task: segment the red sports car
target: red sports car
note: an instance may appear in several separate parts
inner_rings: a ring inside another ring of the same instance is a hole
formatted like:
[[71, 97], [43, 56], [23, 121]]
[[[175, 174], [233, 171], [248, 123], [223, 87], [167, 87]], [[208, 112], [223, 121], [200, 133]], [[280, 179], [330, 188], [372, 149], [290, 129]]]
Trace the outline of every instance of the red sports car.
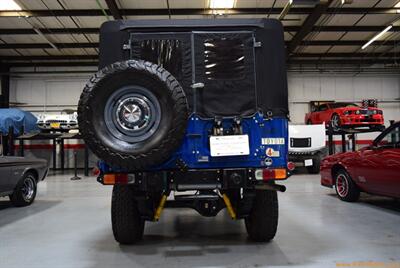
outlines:
[[327, 103], [319, 105], [314, 111], [306, 114], [305, 119], [305, 124], [319, 124], [324, 123], [328, 126], [331, 125], [334, 130], [346, 127], [364, 127], [366, 126], [372, 129], [377, 129], [382, 130], [384, 123], [383, 113], [380, 109], [371, 107], [363, 108], [354, 103], [342, 102], [334, 102], [332, 103]]
[[341, 200], [350, 202], [355, 201], [359, 198], [360, 192], [364, 192], [396, 198], [400, 198], [400, 122], [398, 122], [388, 128], [377, 137], [370, 146], [364, 148], [358, 151], [342, 153], [329, 156], [323, 159], [321, 165], [321, 185], [331, 187], [335, 186], [336, 192], [338, 196]]

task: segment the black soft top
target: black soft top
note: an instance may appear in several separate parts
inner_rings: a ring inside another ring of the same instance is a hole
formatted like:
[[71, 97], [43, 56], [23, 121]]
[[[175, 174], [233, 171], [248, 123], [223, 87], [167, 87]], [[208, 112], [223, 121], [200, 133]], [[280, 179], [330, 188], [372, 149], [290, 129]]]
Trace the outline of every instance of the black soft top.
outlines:
[[[141, 58], [131, 40], [144, 40], [141, 35], [151, 38], [160, 38], [169, 34], [170, 38], [178, 38], [190, 44], [182, 45], [183, 53], [182, 76], [178, 79], [185, 91], [191, 108], [204, 117], [223, 116], [250, 116], [256, 112], [261, 111], [272, 116], [288, 116], [288, 99], [283, 28], [280, 21], [273, 19], [173, 19], [169, 20], [122, 20], [105, 22], [101, 27], [100, 34], [100, 48], [99, 69], [112, 63], [133, 58]], [[190, 57], [192, 49], [202, 49], [204, 40], [211, 40], [217, 38], [223, 33], [231, 39], [240, 39], [246, 45], [250, 45], [246, 57], [246, 72], [243, 81], [238, 81], [207, 80], [206, 76], [196, 72], [196, 79], [193, 78], [193, 69], [200, 70], [204, 64], [204, 56]], [[190, 86], [194, 83], [205, 82], [205, 88], [194, 92]], [[190, 37], [192, 33], [198, 34], [199, 38]], [[130, 44], [130, 50], [125, 48]]]

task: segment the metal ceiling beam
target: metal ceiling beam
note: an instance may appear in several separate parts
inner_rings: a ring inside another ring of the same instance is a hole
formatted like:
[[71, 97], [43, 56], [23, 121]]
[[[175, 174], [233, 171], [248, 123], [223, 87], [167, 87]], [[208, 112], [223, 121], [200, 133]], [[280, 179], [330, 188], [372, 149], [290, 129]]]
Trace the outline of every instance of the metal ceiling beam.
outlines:
[[123, 18], [116, 2], [114, 1], [116, 0], [105, 0], [106, 3], [109, 11], [111, 13], [115, 20], [118, 20], [123, 19]]
[[379, 58], [392, 58], [390, 59], [396, 58], [396, 57], [400, 59], [400, 53], [385, 53], [384, 55], [381, 53], [324, 53], [297, 53], [292, 55], [292, 58], [347, 58], [370, 58], [374, 59]]
[[302, 42], [305, 37], [311, 32], [312, 32], [313, 28], [324, 13], [325, 13], [329, 6], [333, 1], [334, 0], [328, 0], [325, 2], [320, 2], [322, 3], [316, 5], [313, 10], [312, 12], [306, 19], [302, 25], [301, 28], [295, 35], [292, 39], [287, 47], [287, 54], [290, 55]]
[[[99, 32], [99, 28], [37, 28], [44, 34], [98, 34]], [[21, 35], [36, 34], [36, 32], [32, 29], [27, 28], [24, 28], [20, 29], [0, 29], [0, 35]]]
[[[365, 44], [366, 40], [313, 40], [309, 41], [305, 40], [300, 42], [299, 46], [361, 46]], [[47, 43], [9, 43], [5, 44], [0, 44], [0, 49], [42, 49], [53, 48]], [[67, 48], [98, 48], [99, 43], [54, 43], [55, 46], [60, 49]], [[373, 46], [393, 46], [396, 41], [375, 41]], [[288, 47], [291, 43], [287, 40], [286, 44]]]
[[2, 62], [9, 61], [35, 61], [39, 60], [43, 61], [50, 60], [96, 60], [98, 59], [98, 55], [55, 55], [53, 56], [0, 56], [0, 61], [4, 61]]
[[[313, 32], [379, 32], [382, 30], [382, 26], [314, 26], [312, 29]], [[287, 32], [296, 32], [300, 30], [302, 26], [285, 26], [284, 29]], [[400, 26], [395, 26], [390, 29], [390, 32], [396, 32], [400, 31]]]
[[[314, 32], [379, 32], [382, 30], [382, 26], [314, 26], [312, 30]], [[99, 28], [38, 28], [44, 34], [99, 34]], [[25, 28], [20, 29], [0, 29], [0, 35], [22, 35], [37, 34], [33, 29]], [[300, 30], [302, 26], [285, 26], [284, 29], [287, 32], [296, 32]], [[400, 26], [395, 26], [389, 30], [391, 32], [400, 32]]]
[[[320, 53], [297, 53], [292, 55], [292, 59], [307, 58], [320, 58], [324, 59], [331, 58], [344, 58], [348, 59], [350, 58], [377, 59], [390, 58], [388, 59], [400, 58], [400, 53], [387, 53], [383, 55], [380, 53], [326, 53], [328, 54]], [[53, 56], [0, 56], [0, 61], [6, 62], [25, 61], [54, 61], [61, 60], [59, 61], [72, 60], [97, 60], [99, 55], [55, 55]]]
[[[101, 9], [68, 9], [66, 10], [32, 10], [10, 11], [0, 11], [0, 16], [7, 17], [43, 17], [66, 16], [105, 16]], [[323, 13], [328, 14], [340, 14], [359, 15], [367, 13], [370, 14], [397, 14], [397, 9], [393, 8], [378, 8], [329, 8]], [[249, 15], [264, 14], [279, 15], [283, 8], [235, 8], [230, 10], [226, 10], [224, 14], [237, 15]], [[124, 16], [152, 16], [163, 15], [168, 16], [169, 12], [168, 9], [161, 8], [159, 9], [119, 9], [119, 14], [124, 14]], [[171, 14], [178, 15], [213, 15], [213, 9], [189, 8], [183, 8], [181, 9], [170, 9]], [[313, 12], [313, 8], [305, 7], [294, 7], [290, 9], [289, 14], [309, 14]], [[113, 15], [112, 11], [109, 9], [104, 11], [109, 15]]]
[[[306, 59], [308, 60], [300, 59], [290, 59], [286, 64], [297, 65], [319, 65], [317, 66], [326, 65], [361, 65], [384, 64], [393, 64], [395, 61], [388, 59], [354, 59], [346, 60], [330, 59], [320, 60]], [[37, 67], [44, 66], [42, 67], [64, 66], [75, 66], [79, 67], [84, 66], [98, 66], [98, 61], [65, 61], [63, 62], [26, 62], [10, 63], [6, 63], [11, 67]]]
[[[53, 48], [47, 43], [9, 43], [5, 44], [0, 44], [0, 49], [40, 49]], [[67, 48], [98, 48], [99, 44], [97, 43], [54, 43], [55, 46], [60, 49]]]
[[363, 65], [384, 64], [393, 64], [395, 60], [387, 59], [357, 59], [341, 60], [337, 59], [319, 60], [315, 60], [307, 59], [309, 60], [297, 59], [291, 59], [287, 62], [290, 64], [305, 65], [359, 65]]

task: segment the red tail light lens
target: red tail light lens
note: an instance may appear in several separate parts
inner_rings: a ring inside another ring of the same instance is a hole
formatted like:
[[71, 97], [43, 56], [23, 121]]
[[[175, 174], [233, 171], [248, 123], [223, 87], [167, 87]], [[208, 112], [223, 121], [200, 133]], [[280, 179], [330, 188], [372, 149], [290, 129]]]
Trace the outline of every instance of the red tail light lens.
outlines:
[[127, 184], [128, 182], [128, 174], [105, 174], [103, 178], [103, 184], [107, 185], [122, 184]]
[[295, 163], [291, 162], [288, 162], [287, 165], [288, 170], [293, 171], [295, 168]]
[[264, 180], [264, 181], [281, 179], [285, 179], [287, 178], [287, 174], [286, 169], [282, 169], [282, 168], [280, 169], [262, 169], [256, 170], [255, 176], [257, 180]]

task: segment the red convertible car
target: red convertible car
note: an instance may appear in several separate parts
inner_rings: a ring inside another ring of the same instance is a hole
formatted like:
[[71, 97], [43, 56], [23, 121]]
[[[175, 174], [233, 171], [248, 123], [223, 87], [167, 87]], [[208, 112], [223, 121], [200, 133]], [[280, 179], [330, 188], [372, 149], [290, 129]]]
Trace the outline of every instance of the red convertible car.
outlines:
[[359, 198], [360, 192], [365, 192], [373, 194], [397, 198], [400, 198], [400, 122], [397, 122], [388, 128], [377, 137], [370, 146], [364, 148], [358, 151], [342, 153], [329, 156], [323, 159], [321, 166], [321, 185], [329, 187], [335, 187], [337, 195], [341, 200], [351, 202], [355, 201]]
[[373, 107], [363, 108], [354, 103], [342, 102], [335, 102], [331, 103], [327, 103], [319, 105], [314, 111], [306, 114], [305, 119], [305, 124], [320, 124], [325, 123], [328, 127], [330, 124], [335, 131], [341, 128], [348, 127], [354, 128], [357, 127], [368, 127], [372, 129], [382, 130], [384, 123], [383, 113], [382, 110]]

